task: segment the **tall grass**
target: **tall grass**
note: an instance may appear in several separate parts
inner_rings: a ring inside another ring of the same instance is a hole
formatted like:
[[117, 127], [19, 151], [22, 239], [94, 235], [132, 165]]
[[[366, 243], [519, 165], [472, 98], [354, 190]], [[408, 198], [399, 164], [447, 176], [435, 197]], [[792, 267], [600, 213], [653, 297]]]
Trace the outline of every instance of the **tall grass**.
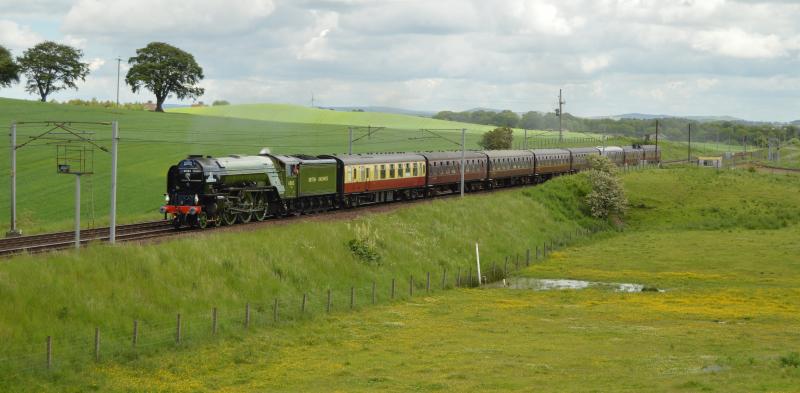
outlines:
[[[298, 311], [303, 293], [309, 296], [309, 313], [319, 313], [328, 288], [339, 304], [349, 297], [350, 286], [355, 286], [362, 305], [374, 281], [381, 293], [379, 301], [386, 301], [392, 277], [397, 279], [397, 295], [408, 293], [409, 277], [414, 275], [417, 290], [423, 290], [425, 273], [431, 272], [436, 287], [445, 268], [451, 285], [459, 268], [464, 279], [474, 263], [474, 246], [479, 242], [484, 273], [493, 263], [502, 264], [506, 256], [518, 255], [523, 261], [527, 250], [583, 226], [598, 225], [584, 213], [580, 201], [587, 188], [584, 176], [561, 177], [538, 187], [511, 190], [429, 202], [384, 213], [343, 220], [313, 217], [303, 222], [272, 226], [251, 232], [213, 233], [156, 243], [113, 247], [98, 245], [81, 251], [18, 257], [0, 264], [0, 313], [0, 357], [34, 354], [34, 361], [41, 361], [45, 336], [53, 336], [60, 345], [71, 345], [74, 336], [80, 353], [90, 353], [93, 327], [119, 335], [120, 346], [128, 343], [133, 319], [142, 321], [142, 344], [154, 330], [162, 333], [157, 340], [171, 340], [176, 313], [182, 313], [186, 321], [207, 320], [212, 307], [241, 316], [243, 304], [250, 302], [259, 318], [270, 318], [272, 301], [279, 297], [282, 310]], [[350, 247], [354, 240], [362, 242], [380, 257], [376, 261], [363, 258]]]

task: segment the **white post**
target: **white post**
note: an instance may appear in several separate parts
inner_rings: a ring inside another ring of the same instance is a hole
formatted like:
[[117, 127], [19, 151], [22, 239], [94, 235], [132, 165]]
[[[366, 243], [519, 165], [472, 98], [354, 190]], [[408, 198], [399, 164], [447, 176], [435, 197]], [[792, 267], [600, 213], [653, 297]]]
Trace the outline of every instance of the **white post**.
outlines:
[[464, 196], [465, 180], [465, 130], [466, 129], [462, 128], [462, 147], [460, 175], [460, 196], [462, 197]]
[[81, 229], [80, 220], [80, 212], [81, 208], [80, 199], [81, 187], [80, 174], [76, 174], [75, 179], [75, 242], [75, 248], [78, 249], [80, 248], [80, 227]]
[[12, 123], [10, 129], [10, 149], [11, 165], [10, 176], [11, 180], [10, 211], [10, 222], [11, 226], [9, 231], [6, 234], [7, 237], [21, 236], [21, 231], [17, 228], [16, 201], [16, 123]]
[[475, 245], [476, 253], [476, 259], [477, 269], [478, 283], [479, 287], [481, 284], [481, 273], [480, 266], [479, 247], [477, 241]]
[[117, 166], [118, 144], [118, 122], [114, 121], [112, 124], [112, 130], [111, 173], [111, 188], [109, 222], [109, 241], [111, 244], [115, 244], [116, 234], [116, 204], [117, 182]]

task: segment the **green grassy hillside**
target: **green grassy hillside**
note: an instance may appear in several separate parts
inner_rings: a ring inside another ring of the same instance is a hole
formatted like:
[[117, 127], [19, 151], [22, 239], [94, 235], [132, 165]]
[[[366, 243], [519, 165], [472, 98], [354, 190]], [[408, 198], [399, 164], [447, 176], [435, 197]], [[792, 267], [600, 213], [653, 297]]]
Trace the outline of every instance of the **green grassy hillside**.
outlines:
[[[468, 148], [477, 149], [481, 131], [488, 127], [459, 124], [408, 116], [370, 113], [338, 112], [278, 105], [233, 106], [191, 109], [186, 112], [225, 115], [221, 116], [194, 115], [183, 113], [159, 113], [74, 106], [6, 99], [0, 98], [0, 126], [7, 127], [13, 122], [30, 122], [54, 120], [85, 122], [120, 122], [120, 143], [118, 214], [120, 223], [159, 219], [157, 211], [162, 202], [167, 168], [189, 154], [220, 155], [235, 154], [255, 154], [263, 147], [270, 147], [275, 153], [299, 153], [316, 154], [346, 152], [348, 147], [348, 129], [340, 122], [391, 126], [367, 137], [364, 130], [355, 132], [353, 152], [444, 150], [458, 149], [459, 131], [441, 131], [442, 139], [420, 131], [418, 127], [445, 128], [469, 127], [471, 131], [467, 136]], [[18, 151], [18, 205], [19, 227], [26, 233], [68, 229], [72, 227], [73, 211], [74, 179], [70, 176], [56, 174], [56, 141], [49, 139], [32, 143]], [[94, 150], [94, 175], [83, 179], [82, 220], [83, 228], [105, 226], [109, 203], [110, 158], [108, 153]], [[73, 128], [93, 132], [100, 145], [110, 147], [110, 126], [75, 124]], [[18, 145], [49, 129], [44, 124], [21, 124], [18, 128]], [[0, 137], [0, 172], [9, 173], [9, 140]], [[684, 154], [680, 147], [673, 148], [666, 144], [664, 150], [666, 159]], [[0, 221], [6, 226], [9, 219], [8, 204], [0, 206]], [[4, 183], [0, 188], [0, 200], [9, 201], [9, 187]], [[552, 138], [545, 133], [530, 133], [535, 138]]]
[[[263, 147], [269, 147], [276, 153], [303, 153], [316, 154], [346, 152], [348, 143], [348, 129], [340, 125], [254, 120], [169, 113], [159, 113], [82, 107], [6, 99], [0, 99], [0, 126], [7, 127], [13, 122], [59, 120], [90, 122], [120, 121], [119, 217], [122, 223], [156, 219], [165, 186], [165, 173], [169, 167], [188, 154], [224, 155], [235, 153], [255, 154]], [[20, 226], [26, 233], [71, 228], [74, 178], [56, 174], [56, 148], [51, 140], [44, 140], [18, 150], [18, 203]], [[416, 130], [392, 128], [383, 130], [354, 144], [354, 152], [454, 149], [454, 144], [444, 139], [426, 138]], [[108, 211], [110, 164], [109, 154], [96, 150], [94, 154], [95, 175], [83, 180], [83, 212], [84, 228], [91, 224], [93, 217], [95, 226], [103, 225]], [[47, 130], [46, 126], [37, 123], [18, 126], [18, 145]], [[110, 126], [74, 125], [79, 129], [91, 131], [102, 146], [110, 147]], [[0, 138], [0, 172], [9, 172], [9, 139]], [[0, 210], [0, 222], [6, 225], [9, 216], [8, 205], [4, 204]], [[8, 202], [9, 188], [6, 183], [0, 189], [0, 200]], [[478, 134], [469, 134], [468, 143], [471, 148], [477, 148]]]
[[423, 117], [375, 112], [352, 112], [338, 111], [287, 104], [245, 104], [241, 105], [233, 105], [170, 109], [169, 112], [210, 116], [275, 121], [289, 123], [297, 123], [354, 126], [377, 126], [412, 129], [419, 128], [441, 129], [450, 128], [465, 128], [473, 132], [478, 133], [495, 128], [494, 127], [465, 123], [452, 122]]
[[[800, 336], [788, 327], [797, 325], [800, 266], [796, 262], [800, 192], [798, 177], [686, 168], [629, 173], [623, 178], [632, 204], [624, 234], [611, 232], [555, 252], [547, 261], [524, 271], [523, 276], [641, 283], [667, 290], [663, 293], [623, 294], [596, 289], [577, 292], [456, 291], [440, 297], [423, 297], [396, 307], [365, 308], [373, 279], [379, 289], [379, 302], [386, 302], [391, 278], [398, 278], [397, 292], [407, 299], [408, 276], [415, 275], [417, 296], [424, 290], [423, 272], [433, 271], [435, 289], [443, 267], [452, 273], [473, 263], [473, 241], [481, 243], [483, 270], [511, 255], [593, 222], [584, 215], [580, 198], [588, 189], [582, 176], [563, 177], [538, 187], [438, 201], [346, 221], [315, 220], [243, 233], [222, 233], [143, 246], [99, 247], [41, 258], [21, 257], [0, 265], [0, 312], [7, 316], [0, 327], [6, 354], [29, 351], [15, 362], [42, 362], [43, 336], [56, 336], [56, 370], [4, 374], [4, 386], [59, 391], [64, 389], [202, 391], [288, 390], [524, 390], [535, 384], [551, 390], [712, 390], [727, 391], [786, 390], [800, 380], [796, 369], [781, 366], [780, 357], [800, 348]], [[309, 321], [298, 317], [302, 293], [308, 293], [307, 318], [324, 315], [326, 289], [333, 288], [334, 312], [348, 311], [349, 286], [356, 287], [357, 305], [366, 312]], [[93, 326], [102, 327], [106, 360], [98, 368], [78, 369], [73, 363], [89, 362]], [[223, 336], [237, 338], [209, 345], [210, 307], [221, 309]], [[144, 322], [140, 350], [130, 351], [130, 323], [135, 317]], [[176, 351], [172, 343], [176, 312], [183, 314], [186, 343]], [[255, 333], [244, 334], [241, 325], [244, 302], [252, 304]], [[296, 320], [273, 325], [270, 301], [278, 296], [283, 317]], [[347, 244], [360, 240], [356, 253]]]

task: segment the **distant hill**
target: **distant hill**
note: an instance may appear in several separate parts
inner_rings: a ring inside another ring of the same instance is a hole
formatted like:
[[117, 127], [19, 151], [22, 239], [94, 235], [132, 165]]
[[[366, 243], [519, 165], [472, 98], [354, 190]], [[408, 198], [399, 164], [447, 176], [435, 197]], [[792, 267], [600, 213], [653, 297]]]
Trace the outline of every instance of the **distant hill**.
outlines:
[[368, 112], [384, 113], [405, 115], [412, 116], [432, 117], [437, 112], [430, 111], [414, 110], [399, 108], [379, 106], [340, 106], [338, 107], [320, 107], [320, 109], [331, 109], [336, 111], [353, 112], [357, 111]]
[[647, 120], [674, 118], [688, 119], [702, 122], [721, 121], [746, 122], [746, 120], [730, 116], [713, 116], [709, 115], [691, 116], [682, 116], [672, 115], [654, 114], [631, 113], [614, 116], [600, 117], [598, 118], [610, 118], [616, 120], [624, 119]]
[[797, 125], [800, 126], [800, 120], [796, 120], [790, 123], [793, 125]]

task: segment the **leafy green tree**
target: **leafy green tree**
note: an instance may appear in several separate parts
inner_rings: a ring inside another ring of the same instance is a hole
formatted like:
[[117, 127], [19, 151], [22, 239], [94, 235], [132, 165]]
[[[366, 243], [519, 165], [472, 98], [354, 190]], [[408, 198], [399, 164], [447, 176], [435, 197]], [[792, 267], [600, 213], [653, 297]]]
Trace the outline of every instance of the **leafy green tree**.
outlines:
[[226, 100], [215, 100], [214, 102], [213, 100], [212, 106], [223, 106], [230, 105], [230, 103]]
[[10, 87], [14, 83], [19, 82], [19, 67], [14, 60], [9, 50], [0, 45], [0, 87]]
[[204, 89], [196, 85], [203, 79], [203, 70], [197, 63], [192, 55], [178, 48], [165, 43], [157, 42], [151, 42], [145, 48], [137, 49], [136, 55], [128, 60], [131, 67], [126, 76], [125, 81], [131, 88], [133, 92], [137, 92], [144, 88], [154, 93], [156, 97], [156, 112], [163, 112], [163, 103], [169, 96], [174, 95], [179, 99], [199, 97], [204, 93]]
[[26, 91], [32, 94], [38, 94], [42, 102], [46, 102], [48, 95], [55, 92], [69, 88], [77, 89], [76, 81], [84, 81], [89, 72], [88, 64], [80, 61], [84, 53], [79, 49], [50, 41], [46, 41], [24, 51], [22, 56], [17, 59], [21, 72], [26, 76]]
[[511, 149], [513, 138], [513, 130], [507, 127], [498, 127], [493, 130], [486, 132], [478, 143], [482, 147], [487, 150], [492, 150]]

